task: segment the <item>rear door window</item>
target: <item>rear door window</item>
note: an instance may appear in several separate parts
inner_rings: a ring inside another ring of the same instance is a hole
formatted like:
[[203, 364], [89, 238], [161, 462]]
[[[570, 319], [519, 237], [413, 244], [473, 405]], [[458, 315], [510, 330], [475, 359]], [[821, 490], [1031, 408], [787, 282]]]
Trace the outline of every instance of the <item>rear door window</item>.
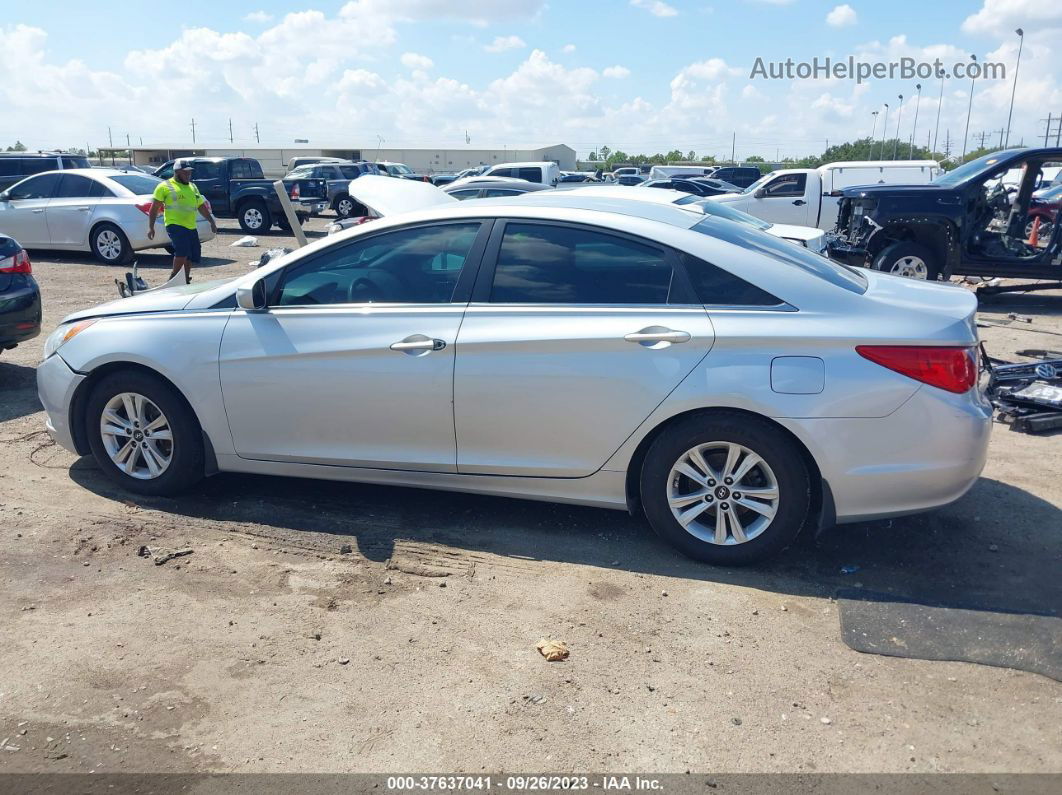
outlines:
[[[252, 178], [251, 170], [249, 162], [245, 160], [236, 160], [231, 162], [230, 167], [230, 174], [232, 179], [247, 179]], [[195, 174], [198, 176], [198, 166]]]
[[90, 168], [91, 166], [87, 158], [83, 156], [62, 156], [61, 159], [63, 169], [73, 169]]
[[52, 157], [39, 157], [35, 158], [26, 158], [21, 161], [22, 169], [21, 173], [25, 175], [31, 175], [57, 169], [59, 168], [59, 163], [58, 158]]
[[542, 169], [538, 167], [523, 167], [518, 169], [517, 170], [517, 177], [531, 182], [542, 183]]
[[110, 193], [100, 182], [81, 175], [73, 174], [63, 174], [60, 179], [58, 188], [53, 198], [98, 198]]
[[672, 258], [662, 249], [626, 238], [584, 227], [527, 223], [506, 223], [497, 259], [490, 298], [495, 303], [579, 304], [668, 304], [673, 274]]

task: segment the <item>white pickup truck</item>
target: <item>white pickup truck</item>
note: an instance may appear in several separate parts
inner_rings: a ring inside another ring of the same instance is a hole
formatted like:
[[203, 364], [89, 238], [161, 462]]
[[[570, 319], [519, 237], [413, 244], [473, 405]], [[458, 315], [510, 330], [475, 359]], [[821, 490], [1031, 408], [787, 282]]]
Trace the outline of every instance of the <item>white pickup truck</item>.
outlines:
[[710, 200], [724, 203], [768, 222], [815, 227], [830, 231], [836, 226], [839, 196], [843, 189], [860, 185], [883, 184], [928, 184], [941, 173], [939, 163], [931, 160], [916, 161], [854, 161], [830, 163], [815, 169], [789, 169], [770, 172], [741, 192], [711, 196]]

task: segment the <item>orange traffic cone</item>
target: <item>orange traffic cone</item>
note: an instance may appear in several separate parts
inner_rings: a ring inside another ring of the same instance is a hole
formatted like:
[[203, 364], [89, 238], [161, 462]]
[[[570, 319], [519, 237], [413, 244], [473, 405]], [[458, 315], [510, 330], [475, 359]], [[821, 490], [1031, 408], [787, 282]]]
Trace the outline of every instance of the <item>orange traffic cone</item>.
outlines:
[[1030, 237], [1027, 244], [1032, 247], [1038, 247], [1038, 237], [1041, 220], [1041, 216], [1035, 216]]

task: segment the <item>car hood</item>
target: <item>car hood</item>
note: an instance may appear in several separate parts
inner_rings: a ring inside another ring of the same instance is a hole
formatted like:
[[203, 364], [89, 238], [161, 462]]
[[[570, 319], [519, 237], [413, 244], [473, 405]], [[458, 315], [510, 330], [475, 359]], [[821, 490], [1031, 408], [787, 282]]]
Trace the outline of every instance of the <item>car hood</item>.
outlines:
[[459, 201], [431, 183], [373, 175], [364, 175], [350, 182], [348, 189], [350, 195], [378, 216], [382, 217], [444, 205]]
[[61, 322], [66, 323], [84, 319], [131, 314], [178, 311], [185, 308], [197, 295], [214, 289], [232, 280], [224, 279], [150, 290], [127, 298], [121, 298], [70, 314]]
[[929, 194], [945, 192], [952, 190], [950, 186], [938, 185], [931, 183], [923, 184], [878, 184], [847, 187], [841, 193], [845, 198], [874, 198], [901, 195], [908, 196], [914, 193], [920, 193]]

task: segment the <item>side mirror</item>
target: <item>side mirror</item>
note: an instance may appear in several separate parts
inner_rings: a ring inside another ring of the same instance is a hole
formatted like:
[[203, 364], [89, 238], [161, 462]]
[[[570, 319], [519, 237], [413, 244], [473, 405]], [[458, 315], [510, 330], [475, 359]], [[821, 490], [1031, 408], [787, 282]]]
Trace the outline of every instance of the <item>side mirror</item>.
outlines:
[[754, 198], [759, 199], [763, 199], [766, 195], [766, 188], [759, 188], [753, 194]]
[[259, 279], [250, 287], [241, 287], [237, 288], [236, 297], [238, 306], [247, 311], [263, 311], [266, 307], [266, 292], [264, 280]]
[[10, 196], [9, 192], [5, 190], [6, 191], [0, 192], [0, 201], [5, 202], [10, 200]]

